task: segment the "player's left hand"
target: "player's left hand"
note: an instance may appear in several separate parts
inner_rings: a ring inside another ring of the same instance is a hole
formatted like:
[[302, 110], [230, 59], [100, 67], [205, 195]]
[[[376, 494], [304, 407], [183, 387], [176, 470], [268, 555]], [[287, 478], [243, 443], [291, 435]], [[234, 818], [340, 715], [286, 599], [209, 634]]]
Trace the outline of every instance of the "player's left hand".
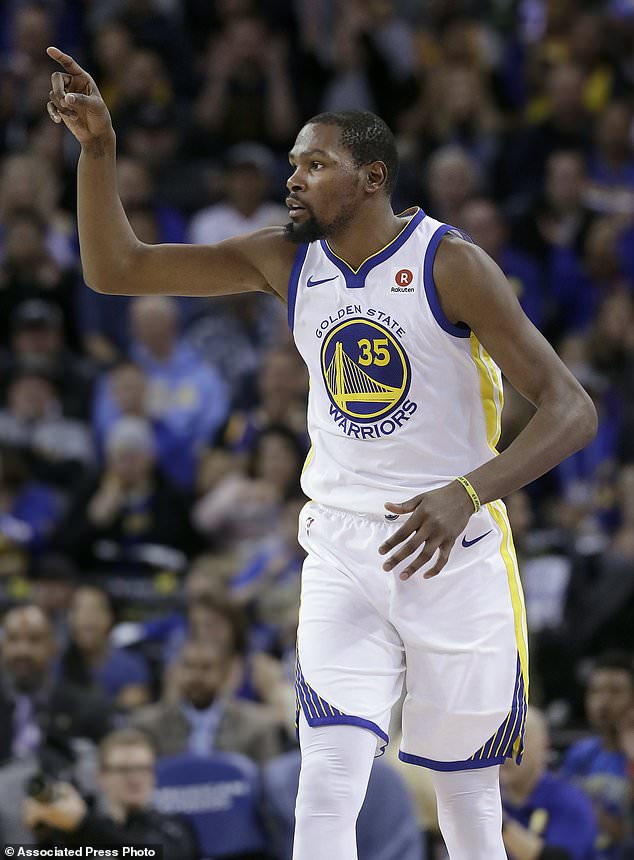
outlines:
[[456, 539], [464, 530], [470, 517], [474, 512], [473, 504], [462, 486], [454, 480], [445, 486], [419, 495], [399, 504], [386, 503], [385, 508], [392, 513], [402, 515], [408, 513], [412, 514], [403, 525], [386, 541], [379, 548], [379, 553], [384, 555], [400, 544], [404, 544], [383, 563], [383, 570], [390, 571], [399, 563], [411, 555], [423, 545], [422, 550], [400, 574], [400, 580], [407, 580], [429, 561], [438, 549], [438, 557], [435, 563], [423, 576], [426, 580], [439, 574], [446, 564]]

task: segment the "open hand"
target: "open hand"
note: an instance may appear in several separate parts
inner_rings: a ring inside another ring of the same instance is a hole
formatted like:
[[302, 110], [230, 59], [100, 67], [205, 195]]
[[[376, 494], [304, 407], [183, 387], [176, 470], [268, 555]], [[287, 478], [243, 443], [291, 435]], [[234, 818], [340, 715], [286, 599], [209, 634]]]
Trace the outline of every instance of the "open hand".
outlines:
[[388, 511], [401, 515], [407, 513], [412, 514], [403, 525], [386, 541], [379, 548], [379, 554], [386, 554], [400, 544], [404, 544], [383, 563], [383, 570], [389, 571], [424, 545], [423, 549], [400, 574], [400, 580], [407, 580], [423, 566], [430, 561], [435, 552], [439, 551], [438, 557], [434, 565], [424, 574], [424, 578], [428, 579], [437, 575], [447, 563], [451, 549], [456, 539], [464, 530], [470, 517], [474, 512], [473, 504], [462, 486], [455, 481], [443, 487], [414, 497], [400, 504], [385, 503]]
[[80, 143], [84, 144], [102, 136], [112, 129], [110, 114], [92, 77], [79, 66], [75, 60], [55, 47], [48, 47], [47, 54], [64, 68], [64, 72], [54, 72], [51, 76], [51, 88], [47, 109], [50, 117], [56, 123], [64, 122]]

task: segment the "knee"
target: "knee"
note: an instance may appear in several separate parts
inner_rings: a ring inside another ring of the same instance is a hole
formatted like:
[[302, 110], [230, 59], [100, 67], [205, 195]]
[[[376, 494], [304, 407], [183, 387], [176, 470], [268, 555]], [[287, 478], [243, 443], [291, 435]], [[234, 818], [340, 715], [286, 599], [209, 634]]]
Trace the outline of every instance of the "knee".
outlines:
[[354, 768], [335, 752], [326, 754], [303, 756], [297, 800], [297, 814], [317, 814], [356, 819], [363, 803], [366, 785], [354, 776]]

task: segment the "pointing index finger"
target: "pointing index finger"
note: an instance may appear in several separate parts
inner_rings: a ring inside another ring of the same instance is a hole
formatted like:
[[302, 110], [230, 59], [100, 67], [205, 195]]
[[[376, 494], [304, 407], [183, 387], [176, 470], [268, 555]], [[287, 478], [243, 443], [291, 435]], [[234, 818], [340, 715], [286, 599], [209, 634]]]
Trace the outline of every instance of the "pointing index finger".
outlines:
[[86, 74], [82, 68], [78, 64], [71, 56], [64, 53], [54, 46], [47, 47], [47, 54], [54, 60], [61, 64], [68, 73], [72, 75]]

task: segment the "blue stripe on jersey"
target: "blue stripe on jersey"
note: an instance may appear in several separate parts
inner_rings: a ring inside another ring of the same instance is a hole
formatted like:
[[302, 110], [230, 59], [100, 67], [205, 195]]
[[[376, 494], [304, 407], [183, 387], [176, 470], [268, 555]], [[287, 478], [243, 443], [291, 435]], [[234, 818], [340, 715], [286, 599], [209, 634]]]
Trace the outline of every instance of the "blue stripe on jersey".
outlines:
[[518, 655], [515, 686], [512, 705], [508, 715], [494, 734], [481, 748], [468, 759], [463, 761], [438, 761], [413, 755], [399, 750], [399, 757], [402, 761], [440, 771], [450, 771], [465, 770], [501, 764], [508, 758], [515, 757], [516, 763], [520, 764], [523, 752], [524, 730], [528, 703], [521, 668], [520, 660]]
[[464, 324], [452, 324], [445, 315], [440, 304], [433, 276], [433, 265], [438, 245], [445, 234], [456, 229], [450, 225], [443, 224], [436, 230], [429, 243], [425, 253], [423, 276], [423, 283], [428, 302], [433, 315], [439, 326], [449, 334], [457, 337], [466, 338], [470, 337], [470, 328]]
[[305, 243], [298, 246], [289, 278], [287, 304], [288, 322], [291, 332], [293, 331], [296, 300], [299, 279], [301, 272], [308, 250], [309, 245]]
[[299, 737], [299, 715], [302, 710], [309, 726], [314, 727], [329, 725], [352, 725], [368, 729], [373, 732], [384, 742], [379, 754], [383, 753], [389, 739], [387, 734], [374, 722], [360, 717], [346, 714], [342, 711], [332, 706], [320, 696], [316, 692], [305, 680], [298, 659], [296, 663], [295, 680], [296, 706], [296, 729]]

